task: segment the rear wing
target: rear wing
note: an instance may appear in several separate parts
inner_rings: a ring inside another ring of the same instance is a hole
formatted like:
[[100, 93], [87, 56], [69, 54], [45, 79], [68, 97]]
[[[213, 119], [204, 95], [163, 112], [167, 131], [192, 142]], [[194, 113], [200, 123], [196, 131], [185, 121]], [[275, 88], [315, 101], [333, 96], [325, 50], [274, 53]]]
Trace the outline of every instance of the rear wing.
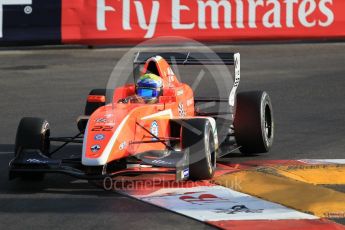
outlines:
[[231, 65], [235, 65], [237, 60], [239, 60], [239, 53], [215, 53], [208, 52], [203, 53], [199, 52], [192, 53], [194, 52], [165, 52], [161, 53], [153, 52], [139, 52], [135, 55], [134, 64], [144, 64], [150, 57], [160, 56], [166, 60], [169, 64], [174, 65]]
[[223, 102], [229, 102], [230, 107], [234, 107], [235, 103], [236, 92], [240, 82], [240, 53], [229, 53], [221, 52], [217, 53], [207, 52], [160, 52], [162, 53], [154, 52], [137, 52], [133, 61], [134, 67], [134, 74], [139, 71], [139, 67], [141, 64], [145, 64], [148, 59], [153, 57], [160, 56], [166, 60], [170, 65], [225, 65], [234, 66], [233, 85], [229, 97], [225, 99], [221, 98], [216, 98], [212, 99], [208, 98], [196, 98], [194, 102], [206, 102], [210, 101]]

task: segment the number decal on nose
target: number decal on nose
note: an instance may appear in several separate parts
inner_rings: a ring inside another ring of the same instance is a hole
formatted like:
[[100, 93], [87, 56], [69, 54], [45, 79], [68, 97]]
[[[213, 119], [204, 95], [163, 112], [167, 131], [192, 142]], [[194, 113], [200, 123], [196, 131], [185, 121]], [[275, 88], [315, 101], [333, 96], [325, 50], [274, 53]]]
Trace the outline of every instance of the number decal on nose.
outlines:
[[114, 128], [111, 126], [95, 126], [90, 130], [93, 131], [98, 131], [96, 132], [102, 131], [107, 132], [112, 130]]

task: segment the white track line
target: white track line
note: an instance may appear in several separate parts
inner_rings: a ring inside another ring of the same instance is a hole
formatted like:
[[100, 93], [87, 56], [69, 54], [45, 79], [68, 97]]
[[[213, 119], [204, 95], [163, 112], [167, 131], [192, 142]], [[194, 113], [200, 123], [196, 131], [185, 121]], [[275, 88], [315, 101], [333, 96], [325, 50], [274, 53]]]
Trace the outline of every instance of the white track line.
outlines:
[[195, 186], [197, 187], [185, 188], [164, 188], [147, 195], [126, 194], [143, 201], [201, 221], [213, 221], [236, 220], [280, 220], [303, 219], [318, 219], [318, 217], [297, 211], [281, 205], [267, 201], [242, 193], [220, 186]]

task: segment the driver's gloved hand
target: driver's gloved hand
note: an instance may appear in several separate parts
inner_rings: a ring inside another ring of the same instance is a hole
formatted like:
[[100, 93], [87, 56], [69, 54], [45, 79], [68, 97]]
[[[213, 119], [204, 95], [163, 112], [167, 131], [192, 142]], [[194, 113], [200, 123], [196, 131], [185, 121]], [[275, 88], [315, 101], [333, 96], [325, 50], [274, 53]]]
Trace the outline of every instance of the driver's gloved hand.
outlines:
[[123, 104], [128, 104], [129, 100], [128, 98], [123, 98], [125, 99], [121, 99], [117, 102]]

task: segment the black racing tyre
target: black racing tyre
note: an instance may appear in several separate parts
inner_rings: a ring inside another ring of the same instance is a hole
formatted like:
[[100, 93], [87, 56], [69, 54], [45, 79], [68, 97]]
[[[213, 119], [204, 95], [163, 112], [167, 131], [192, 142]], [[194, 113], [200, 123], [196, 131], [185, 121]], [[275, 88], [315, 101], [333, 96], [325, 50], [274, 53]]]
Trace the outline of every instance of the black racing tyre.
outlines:
[[237, 143], [240, 147], [240, 151], [245, 154], [251, 154], [264, 153], [269, 151], [272, 146], [274, 138], [274, 121], [272, 104], [269, 96], [267, 92], [261, 91], [252, 91], [248, 92], [242, 92], [237, 94], [236, 111], [234, 121], [235, 138]]
[[45, 119], [39, 118], [29, 117], [25, 117], [21, 119], [21, 120], [17, 129], [15, 144], [15, 157], [22, 149], [37, 149], [41, 151], [45, 155], [49, 153], [50, 145], [49, 137], [50, 135], [50, 130], [49, 123]]
[[[84, 112], [84, 114], [88, 116], [90, 115], [100, 107], [105, 105], [105, 102], [88, 102], [87, 100]], [[90, 91], [89, 95], [95, 95], [106, 96], [107, 89], [94, 89]]]
[[[25, 117], [21, 119], [21, 120], [17, 129], [15, 144], [15, 158], [19, 155], [22, 150], [27, 149], [36, 149], [40, 150], [43, 154], [47, 155], [49, 154], [50, 144], [49, 135], [50, 137], [50, 130], [49, 123], [45, 119], [39, 118], [29, 117]], [[19, 176], [23, 179], [30, 180], [42, 180], [44, 177], [44, 173], [26, 172]]]
[[208, 119], [191, 119], [187, 120], [182, 120], [182, 149], [185, 151], [189, 151], [189, 179], [194, 180], [203, 180], [210, 179], [213, 177], [216, 167], [216, 159], [218, 148], [218, 142], [215, 131], [213, 129], [211, 123]]

